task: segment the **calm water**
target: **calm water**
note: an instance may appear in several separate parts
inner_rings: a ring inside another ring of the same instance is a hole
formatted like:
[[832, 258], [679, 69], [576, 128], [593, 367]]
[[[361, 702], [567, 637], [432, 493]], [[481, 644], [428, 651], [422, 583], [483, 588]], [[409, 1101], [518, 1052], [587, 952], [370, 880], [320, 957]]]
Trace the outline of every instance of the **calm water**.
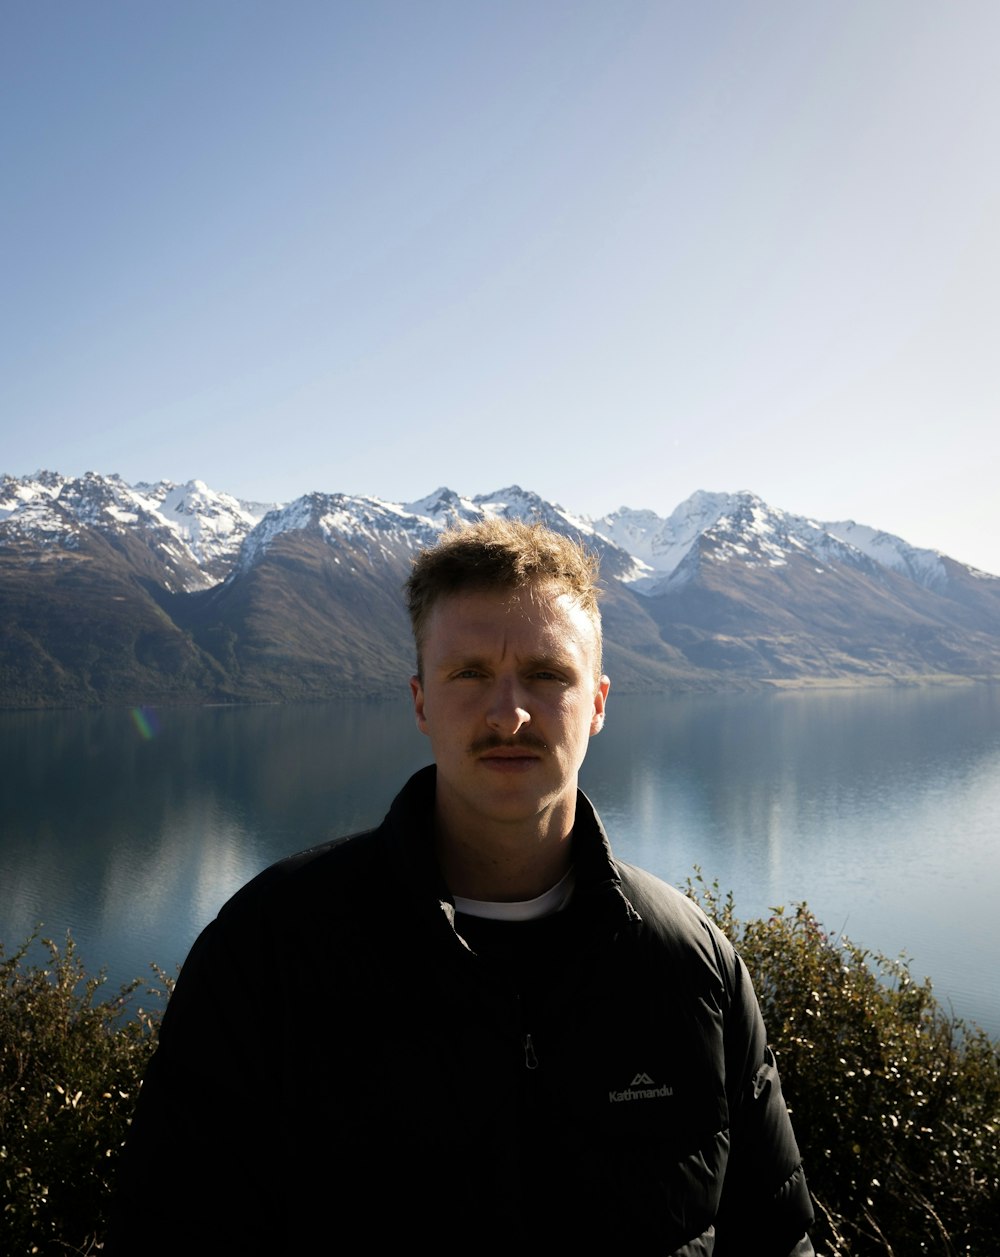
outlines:
[[[583, 777], [621, 856], [681, 884], [696, 866], [736, 894], [737, 910], [744, 918], [805, 899], [827, 927], [892, 956], [905, 952], [954, 1010], [1000, 1036], [1000, 690], [967, 687], [689, 698], [611, 696], [607, 730], [592, 742]], [[403, 703], [160, 711], [146, 724], [123, 712], [0, 714], [0, 938], [10, 949], [42, 921], [45, 934], [60, 939], [70, 927], [89, 969], [105, 966], [113, 984], [147, 973], [152, 960], [173, 971], [196, 934], [235, 889], [276, 858], [379, 820], [404, 776], [427, 761], [427, 746]]]

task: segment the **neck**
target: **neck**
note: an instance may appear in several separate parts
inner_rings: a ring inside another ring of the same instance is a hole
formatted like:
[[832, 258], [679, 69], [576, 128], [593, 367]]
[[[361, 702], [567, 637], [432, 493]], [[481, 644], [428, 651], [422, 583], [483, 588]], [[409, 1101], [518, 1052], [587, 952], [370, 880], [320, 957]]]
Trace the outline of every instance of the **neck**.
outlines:
[[481, 827], [457, 827], [438, 811], [436, 818], [435, 851], [445, 881], [452, 893], [468, 898], [494, 902], [515, 902], [536, 898], [556, 884], [570, 868], [572, 817], [557, 826], [534, 827], [528, 832], [520, 825], [507, 831], [494, 825], [487, 834]]

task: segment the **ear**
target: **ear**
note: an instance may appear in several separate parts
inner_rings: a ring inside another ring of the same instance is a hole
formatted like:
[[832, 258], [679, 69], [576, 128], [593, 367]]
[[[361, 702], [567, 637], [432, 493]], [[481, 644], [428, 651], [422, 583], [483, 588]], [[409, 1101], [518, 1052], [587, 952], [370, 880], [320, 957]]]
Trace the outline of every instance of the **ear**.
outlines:
[[611, 681], [607, 675], [602, 675], [599, 679], [594, 699], [594, 712], [591, 719], [590, 730], [591, 737], [602, 730], [604, 725], [605, 707]]
[[414, 709], [417, 727], [424, 734], [428, 733], [427, 723], [424, 711], [424, 694], [422, 684], [419, 676], [413, 675], [409, 682], [414, 704]]

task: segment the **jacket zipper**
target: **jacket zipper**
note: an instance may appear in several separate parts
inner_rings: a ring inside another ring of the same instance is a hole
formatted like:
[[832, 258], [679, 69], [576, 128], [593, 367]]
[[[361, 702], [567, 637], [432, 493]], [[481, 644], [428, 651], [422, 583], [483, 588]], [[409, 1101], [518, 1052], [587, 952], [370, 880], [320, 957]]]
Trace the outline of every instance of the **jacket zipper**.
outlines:
[[534, 1070], [538, 1068], [538, 1062], [531, 1033], [525, 1033], [522, 1040], [525, 1056], [525, 1067], [529, 1070]]

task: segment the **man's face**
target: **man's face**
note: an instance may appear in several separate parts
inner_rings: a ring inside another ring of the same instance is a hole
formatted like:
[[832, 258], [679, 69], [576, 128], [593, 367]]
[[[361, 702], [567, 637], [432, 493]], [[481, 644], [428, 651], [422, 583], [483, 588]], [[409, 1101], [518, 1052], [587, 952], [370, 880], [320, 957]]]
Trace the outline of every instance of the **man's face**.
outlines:
[[609, 679], [596, 676], [598, 646], [593, 623], [572, 599], [544, 583], [516, 591], [472, 591], [445, 597], [435, 604], [427, 622], [422, 651], [423, 678], [411, 678], [418, 728], [430, 737], [437, 768], [437, 810], [444, 828], [481, 826], [485, 823], [513, 824], [536, 823], [547, 832], [551, 824], [572, 827], [578, 774], [590, 737], [601, 729]]

